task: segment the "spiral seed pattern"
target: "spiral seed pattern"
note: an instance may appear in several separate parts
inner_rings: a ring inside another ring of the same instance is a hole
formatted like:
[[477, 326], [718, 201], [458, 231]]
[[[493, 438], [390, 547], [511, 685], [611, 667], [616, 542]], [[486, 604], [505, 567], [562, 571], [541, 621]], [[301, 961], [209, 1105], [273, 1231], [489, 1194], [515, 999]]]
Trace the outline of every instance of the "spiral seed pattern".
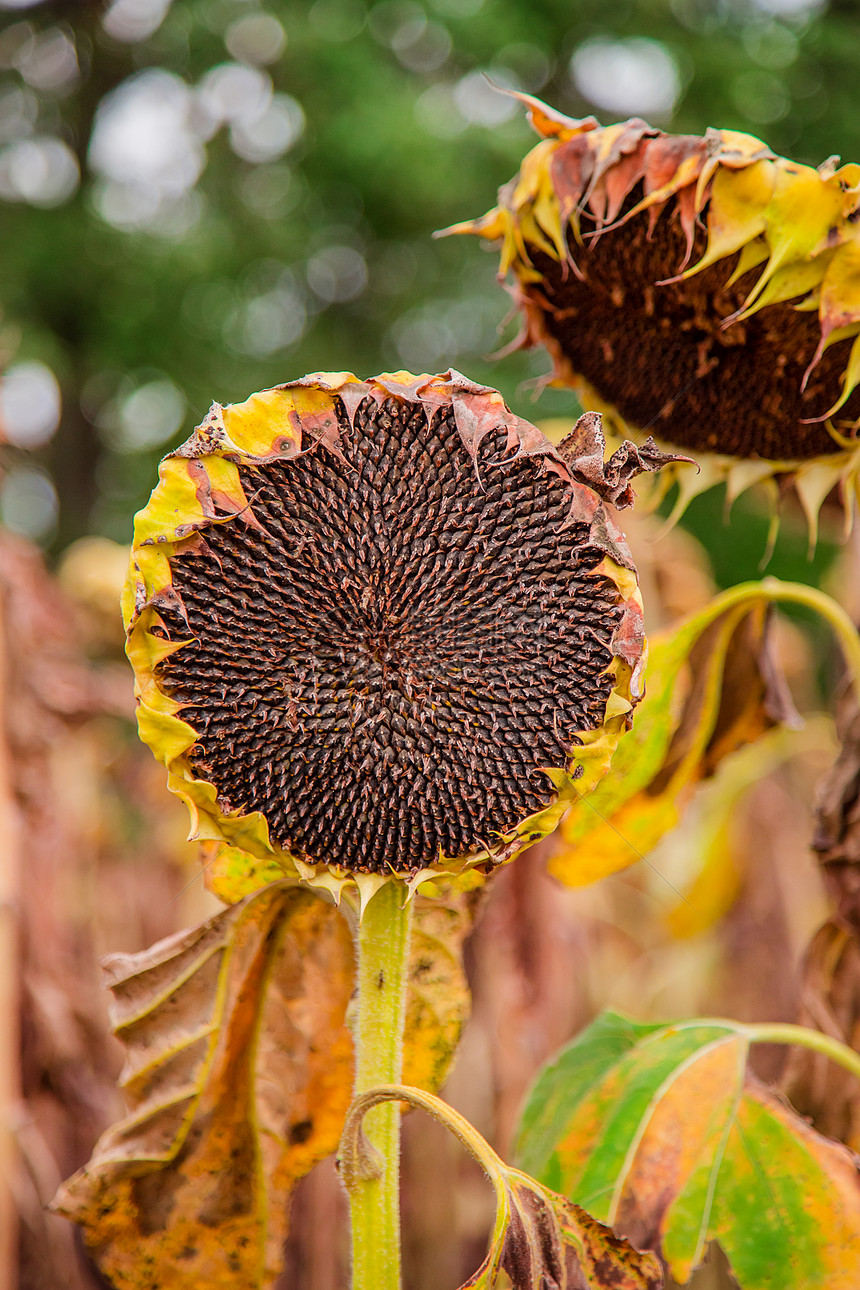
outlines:
[[189, 756], [196, 775], [215, 784], [223, 810], [264, 813], [273, 843], [296, 855], [364, 872], [414, 872], [446, 855], [459, 857], [483, 848], [551, 801], [555, 790], [542, 768], [569, 766], [576, 732], [602, 725], [610, 685], [611, 638], [621, 613], [616, 585], [594, 570], [603, 553], [589, 544], [586, 527], [569, 521], [570, 487], [536, 458], [505, 453], [505, 431], [487, 435], [474, 461], [461, 441], [450, 408], [435, 413], [430, 429], [421, 403], [365, 398], [350, 425], [340, 406], [342, 460], [324, 445], [306, 442], [300, 457], [240, 470], [253, 517], [217, 524], [172, 560], [173, 586], [185, 610], [164, 618], [173, 639], [194, 638], [159, 665], [160, 683], [185, 706], [180, 714], [199, 734]]

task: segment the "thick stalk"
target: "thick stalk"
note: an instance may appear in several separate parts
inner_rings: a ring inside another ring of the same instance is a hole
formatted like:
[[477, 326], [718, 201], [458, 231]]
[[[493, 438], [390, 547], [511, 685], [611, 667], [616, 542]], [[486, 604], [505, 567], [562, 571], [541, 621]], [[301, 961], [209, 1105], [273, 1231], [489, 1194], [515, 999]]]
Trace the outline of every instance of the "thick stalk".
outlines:
[[[354, 1097], [380, 1086], [400, 1083], [409, 949], [413, 903], [404, 884], [393, 879], [378, 890], [365, 907], [358, 931], [358, 984], [355, 1022], [356, 1066]], [[373, 1156], [379, 1152], [381, 1168], [342, 1171], [349, 1198], [352, 1230], [353, 1290], [401, 1290], [399, 1189], [400, 1109], [396, 1102], [388, 1102], [373, 1108], [366, 1118], [365, 1134]]]

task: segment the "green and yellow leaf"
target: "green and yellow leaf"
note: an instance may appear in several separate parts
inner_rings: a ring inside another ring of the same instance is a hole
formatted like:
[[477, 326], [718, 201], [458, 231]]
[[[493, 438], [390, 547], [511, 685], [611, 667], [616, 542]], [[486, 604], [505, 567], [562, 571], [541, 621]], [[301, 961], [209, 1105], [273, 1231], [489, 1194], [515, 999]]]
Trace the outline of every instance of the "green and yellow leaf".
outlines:
[[660, 1252], [675, 1279], [685, 1284], [704, 1257], [709, 1242], [718, 1241], [742, 1290], [848, 1290], [860, 1283], [860, 1179], [857, 1158], [843, 1146], [820, 1136], [785, 1103], [746, 1072], [750, 1043], [769, 1034], [728, 1021], [693, 1021], [667, 1025], [645, 1025], [606, 1012], [546, 1067], [531, 1092], [520, 1124], [518, 1161], [544, 1183], [582, 1205], [636, 1243]]
[[569, 811], [559, 830], [560, 848], [549, 861], [549, 871], [568, 886], [581, 886], [629, 866], [651, 850], [677, 823], [693, 788], [730, 753], [759, 737], [779, 719], [793, 720], [768, 652], [767, 606], [773, 595], [761, 584], [748, 584], [719, 597], [678, 626], [649, 640], [649, 683], [633, 729], [621, 738], [613, 760], [613, 773]]

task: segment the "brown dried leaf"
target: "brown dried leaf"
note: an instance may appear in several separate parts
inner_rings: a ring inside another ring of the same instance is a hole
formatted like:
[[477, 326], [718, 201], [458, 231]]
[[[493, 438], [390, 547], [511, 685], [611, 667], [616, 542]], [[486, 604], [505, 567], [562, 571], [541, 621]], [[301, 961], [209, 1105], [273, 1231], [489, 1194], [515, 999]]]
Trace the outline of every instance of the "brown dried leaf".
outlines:
[[570, 433], [558, 444], [558, 451], [574, 478], [586, 484], [605, 500], [622, 509], [632, 506], [635, 500], [631, 481], [640, 474], [653, 472], [668, 464], [683, 463], [694, 464], [690, 457], [662, 452], [650, 436], [640, 447], [625, 439], [608, 460], [604, 460], [606, 446], [601, 415], [595, 412], [586, 412], [578, 419]]
[[[836, 912], [815, 934], [804, 957], [799, 1022], [816, 1028], [860, 1052], [860, 709], [852, 696], [845, 697], [839, 714], [838, 731], [843, 745], [834, 763], [818, 787], [817, 824], [813, 845], [818, 854], [826, 887]], [[792, 1051], [784, 1082], [787, 1093], [800, 1112], [811, 1117], [816, 1127], [860, 1150], [860, 1091], [854, 1078], [813, 1052], [799, 1049]]]
[[[805, 953], [798, 1022], [817, 1029], [860, 1052], [860, 947], [855, 934], [831, 919], [817, 931]], [[791, 1102], [802, 1115], [809, 1117], [820, 1132], [844, 1142], [856, 1152], [860, 1146], [860, 1099], [856, 1077], [818, 1053], [797, 1047], [791, 1051], [782, 1085]]]
[[492, 1290], [502, 1270], [509, 1276], [511, 1290], [544, 1290], [548, 1286], [560, 1290], [658, 1290], [663, 1284], [662, 1268], [653, 1253], [642, 1252], [582, 1209], [519, 1171], [502, 1167], [505, 1202], [499, 1204], [491, 1248], [482, 1266], [459, 1290]]
[[278, 1276], [287, 1221], [287, 1199], [294, 1183], [337, 1146], [351, 1086], [352, 1049], [344, 1018], [353, 983], [353, 947], [348, 925], [334, 908], [312, 893], [275, 883], [198, 927], [163, 941], [138, 955], [113, 955], [106, 964], [113, 995], [114, 1029], [128, 1051], [122, 1081], [132, 1107], [128, 1116], [101, 1136], [89, 1164], [60, 1188], [53, 1207], [81, 1225], [93, 1257], [118, 1290], [199, 1290], [205, 1287], [266, 1287]]
[[819, 785], [816, 811], [817, 823], [813, 846], [818, 855], [827, 888], [842, 921], [853, 929], [855, 935], [860, 934], [860, 709], [854, 696], [847, 696], [840, 709], [837, 732], [843, 746], [832, 768]]

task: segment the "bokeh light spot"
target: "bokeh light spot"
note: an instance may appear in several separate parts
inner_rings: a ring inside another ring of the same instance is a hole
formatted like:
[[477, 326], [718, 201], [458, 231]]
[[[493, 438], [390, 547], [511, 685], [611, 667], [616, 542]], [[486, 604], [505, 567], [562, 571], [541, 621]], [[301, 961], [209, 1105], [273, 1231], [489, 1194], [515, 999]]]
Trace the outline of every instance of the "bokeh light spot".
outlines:
[[731, 82], [732, 97], [740, 111], [754, 123], [769, 124], [783, 119], [791, 108], [791, 99], [782, 80], [770, 72], [754, 70], [742, 73]]
[[96, 190], [96, 207], [104, 220], [122, 228], [143, 228], [181, 236], [199, 217], [200, 203], [190, 200], [189, 190], [195, 185], [205, 165], [205, 151], [194, 123], [195, 95], [180, 77], [160, 69], [150, 69], [132, 76], [104, 97], [98, 109], [89, 148], [89, 163], [102, 180]]
[[287, 94], [275, 94], [265, 109], [258, 115], [251, 117], [241, 117], [230, 126], [230, 144], [235, 153], [244, 160], [254, 163], [272, 162], [278, 159], [296, 143], [304, 131], [305, 121], [304, 113], [299, 103]]
[[309, 259], [307, 266], [308, 283], [315, 295], [326, 303], [345, 302], [356, 298], [363, 292], [367, 284], [367, 267], [363, 256], [351, 246], [333, 245], [325, 248]]
[[49, 477], [42, 471], [29, 467], [16, 467], [7, 474], [0, 485], [0, 520], [12, 532], [31, 540], [43, 540], [49, 537], [55, 527], [58, 513], [58, 500], [56, 490]]
[[103, 28], [113, 39], [123, 43], [135, 43], [145, 40], [154, 34], [162, 24], [170, 8], [172, 0], [114, 0], [102, 18]]
[[61, 95], [70, 91], [79, 80], [79, 69], [75, 44], [71, 34], [64, 29], [54, 26], [23, 42], [14, 60], [14, 64], [24, 80], [35, 89], [45, 93]]
[[664, 117], [671, 113], [681, 93], [682, 87], [680, 74], [674, 59], [666, 47], [659, 42], [640, 37], [623, 40], [597, 38], [586, 41], [576, 49], [571, 58], [571, 75], [577, 91], [590, 103], [620, 117], [638, 115], [648, 118]]
[[36, 361], [23, 361], [12, 364], [0, 377], [0, 436], [8, 442], [22, 448], [36, 448], [48, 442], [58, 427], [61, 410], [61, 396], [59, 384], [52, 370], [43, 363]]
[[474, 70], [461, 77], [453, 89], [454, 104], [466, 122], [492, 128], [509, 120], [521, 111], [518, 101], [510, 95], [502, 93], [500, 89], [520, 89], [519, 83], [508, 69], [492, 67], [485, 73], [481, 70]]
[[131, 452], [162, 445], [180, 429], [185, 418], [186, 406], [183, 397], [172, 383], [164, 379], [156, 379], [145, 383], [124, 398], [119, 407], [119, 432], [116, 445], [120, 450]]
[[33, 205], [48, 208], [59, 206], [70, 198], [77, 189], [80, 177], [77, 160], [69, 147], [60, 139], [46, 136], [20, 140], [12, 144], [0, 152], [0, 197], [10, 201], [23, 201]]
[[254, 65], [265, 65], [275, 62], [283, 52], [287, 42], [286, 33], [281, 23], [272, 14], [257, 13], [244, 16], [231, 24], [225, 35], [225, 45], [232, 57], [240, 61]]

